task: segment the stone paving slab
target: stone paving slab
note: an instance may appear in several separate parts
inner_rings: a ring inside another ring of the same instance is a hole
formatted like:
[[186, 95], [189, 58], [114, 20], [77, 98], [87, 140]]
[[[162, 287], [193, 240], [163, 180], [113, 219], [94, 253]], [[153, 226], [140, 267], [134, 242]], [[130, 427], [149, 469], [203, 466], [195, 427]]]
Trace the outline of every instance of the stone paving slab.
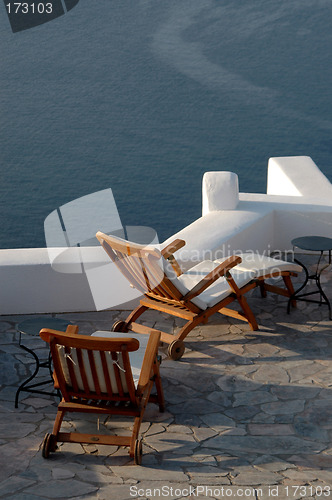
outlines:
[[[51, 432], [58, 400], [50, 396], [21, 393], [18, 410], [13, 407], [17, 386], [33, 371], [33, 359], [18, 346], [17, 324], [29, 316], [8, 316], [0, 318], [0, 498], [20, 500], [59, 499], [167, 499], [199, 498], [300, 499], [332, 498], [332, 324], [327, 318], [327, 307], [302, 302], [287, 316], [285, 298], [269, 295], [263, 300], [255, 290], [247, 299], [256, 313], [261, 329], [253, 333], [246, 324], [216, 314], [208, 324], [198, 327], [187, 337], [185, 355], [177, 362], [167, 358], [165, 348], [160, 349], [163, 359], [161, 367], [167, 410], [161, 414], [155, 405], [148, 405], [141, 429], [143, 440], [143, 462], [141, 466], [134, 466], [126, 448], [62, 443], [47, 461], [41, 457], [40, 447], [45, 432]], [[99, 313], [77, 313], [60, 315], [78, 324], [82, 333], [89, 334], [98, 329], [108, 330], [116, 319], [125, 318], [127, 311], [104, 311]], [[77, 415], [64, 421], [63, 427], [96, 433], [98, 419], [93, 415]], [[149, 313], [141, 319], [151, 327], [176, 331], [182, 321], [169, 319], [165, 314]], [[118, 418], [101, 420], [100, 427], [105, 432], [128, 433], [131, 423]], [[332, 273], [324, 273], [324, 285], [327, 295], [332, 298]], [[42, 342], [36, 337], [31, 343], [42, 352], [46, 352]], [[47, 369], [41, 376], [48, 376]]]

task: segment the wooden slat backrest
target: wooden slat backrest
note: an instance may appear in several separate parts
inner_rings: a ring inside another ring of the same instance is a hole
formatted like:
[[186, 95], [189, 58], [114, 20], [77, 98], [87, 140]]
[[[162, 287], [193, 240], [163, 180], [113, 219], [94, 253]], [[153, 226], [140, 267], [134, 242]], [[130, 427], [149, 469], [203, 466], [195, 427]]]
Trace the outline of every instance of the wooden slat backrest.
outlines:
[[143, 293], [148, 295], [176, 301], [181, 300], [182, 295], [176, 287], [166, 275], [163, 269], [163, 258], [159, 250], [151, 246], [140, 245], [98, 232], [96, 235], [101, 244], [106, 252], [124, 275], [133, 286]]
[[73, 397], [78, 397], [86, 399], [92, 399], [116, 401], [120, 400], [136, 402], [136, 391], [130, 364], [129, 353], [138, 349], [140, 343], [135, 339], [131, 338], [115, 339], [104, 339], [96, 337], [90, 337], [79, 335], [70, 335], [52, 331], [45, 332], [43, 336], [43, 329], [40, 337], [49, 342], [53, 360], [54, 368], [61, 392], [65, 400], [69, 401]]
[[[72, 385], [75, 392], [79, 393], [78, 381], [81, 380], [85, 392], [89, 394], [89, 386], [87, 378], [86, 370], [84, 369], [83, 354], [81, 349], [75, 349], [73, 353], [71, 348], [68, 349], [70, 357], [66, 357], [66, 365], [69, 370], [70, 374], [70, 380]], [[73, 364], [75, 364], [79, 368], [78, 372], [79, 373], [75, 372]], [[67, 386], [68, 384], [69, 386], [67, 377], [65, 377]], [[69, 362], [71, 356], [73, 362]], [[65, 362], [61, 365], [64, 366]], [[58, 356], [60, 353], [58, 350]], [[73, 381], [72, 376], [74, 379]], [[74, 388], [77, 387], [77, 389]]]
[[111, 381], [108, 370], [107, 364], [107, 360], [105, 354], [105, 352], [101, 351], [100, 353], [103, 369], [104, 374], [105, 378], [105, 381], [107, 392], [110, 396], [111, 394], [112, 396], [113, 392]]

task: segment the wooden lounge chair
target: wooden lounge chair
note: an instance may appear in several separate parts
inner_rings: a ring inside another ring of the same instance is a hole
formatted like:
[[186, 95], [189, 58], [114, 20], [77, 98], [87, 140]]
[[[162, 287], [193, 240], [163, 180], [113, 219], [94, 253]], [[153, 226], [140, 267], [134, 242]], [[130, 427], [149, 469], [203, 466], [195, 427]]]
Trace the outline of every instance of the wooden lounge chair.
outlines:
[[[162, 386], [159, 372], [160, 358], [157, 353], [160, 339], [160, 332], [151, 329], [149, 336], [132, 333], [126, 334], [106, 332], [95, 332], [92, 336], [78, 335], [78, 326], [69, 325], [66, 332], [44, 329], [40, 333], [41, 338], [49, 343], [53, 361], [55, 386], [61, 391], [62, 399], [59, 405], [52, 433], [46, 433], [42, 446], [43, 457], [48, 458], [50, 452], [55, 452], [57, 442], [88, 443], [121, 446], [129, 446], [129, 454], [136, 464], [140, 464], [142, 456], [142, 442], [139, 438], [140, 426], [147, 403], [154, 402], [158, 404], [160, 411], [164, 411], [164, 400]], [[134, 418], [134, 422], [131, 436], [122, 436], [99, 434], [84, 434], [77, 432], [60, 432], [62, 421], [67, 412], [93, 413], [113, 416], [117, 415]], [[157, 395], [150, 395], [154, 384], [157, 391]], [[137, 340], [141, 336], [141, 343]]]
[[[160, 311], [188, 320], [175, 336], [161, 331], [161, 341], [168, 344], [168, 354], [173, 360], [180, 359], [184, 351], [184, 339], [192, 329], [201, 323], [207, 322], [209, 317], [217, 312], [235, 318], [248, 322], [252, 330], [257, 330], [258, 326], [255, 317], [248, 304], [244, 295], [255, 287], [260, 286], [263, 295], [270, 291], [290, 297], [294, 291], [290, 278], [296, 270], [301, 270], [300, 266], [287, 262], [260, 256], [259, 260], [251, 263], [245, 253], [243, 262], [240, 256], [231, 256], [220, 261], [204, 261], [194, 266], [186, 272], [182, 272], [173, 254], [185, 245], [184, 240], [176, 240], [161, 250], [153, 246], [137, 244], [99, 232], [95, 235], [107, 253], [131, 284], [144, 294], [139, 306], [131, 312], [125, 321], [118, 321], [113, 326], [113, 330], [125, 332], [134, 325], [136, 330], [142, 333], [148, 332], [148, 328], [135, 322], [148, 308]], [[266, 279], [278, 275], [283, 277], [286, 287], [285, 289], [266, 283]], [[234, 302], [241, 306], [239, 311], [227, 307]]]

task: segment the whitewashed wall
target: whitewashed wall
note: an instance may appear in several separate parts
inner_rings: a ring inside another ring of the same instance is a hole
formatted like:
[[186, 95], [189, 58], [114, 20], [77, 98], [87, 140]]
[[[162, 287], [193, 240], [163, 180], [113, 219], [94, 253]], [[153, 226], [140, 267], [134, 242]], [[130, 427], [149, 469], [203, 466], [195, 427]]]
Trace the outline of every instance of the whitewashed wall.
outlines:
[[[332, 185], [309, 157], [270, 158], [268, 169], [268, 194], [238, 193], [237, 175], [223, 172], [208, 172], [203, 178], [203, 216], [167, 240], [162, 247], [176, 238], [185, 239], [186, 247], [175, 254], [184, 270], [201, 260], [218, 258], [241, 250], [267, 254], [275, 250], [290, 250], [292, 238], [307, 235], [314, 235], [332, 237]], [[111, 309], [129, 309], [138, 303], [140, 295], [122, 275], [101, 247], [57, 248], [0, 250], [0, 315], [17, 314], [54, 313]]]

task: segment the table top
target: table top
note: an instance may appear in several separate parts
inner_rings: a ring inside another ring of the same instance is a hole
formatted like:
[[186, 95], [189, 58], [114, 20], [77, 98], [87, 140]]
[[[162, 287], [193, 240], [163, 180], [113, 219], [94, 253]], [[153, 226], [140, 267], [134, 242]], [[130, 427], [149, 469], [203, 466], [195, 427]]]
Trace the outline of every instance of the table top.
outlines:
[[296, 238], [291, 241], [292, 245], [297, 247], [303, 250], [314, 251], [328, 251], [332, 250], [332, 238], [317, 236], [305, 236]]
[[39, 335], [40, 330], [43, 328], [47, 328], [61, 331], [65, 331], [67, 327], [71, 322], [67, 320], [61, 318], [43, 317], [39, 317], [35, 318], [30, 318], [23, 321], [18, 325], [17, 330], [22, 333], [30, 335]]

